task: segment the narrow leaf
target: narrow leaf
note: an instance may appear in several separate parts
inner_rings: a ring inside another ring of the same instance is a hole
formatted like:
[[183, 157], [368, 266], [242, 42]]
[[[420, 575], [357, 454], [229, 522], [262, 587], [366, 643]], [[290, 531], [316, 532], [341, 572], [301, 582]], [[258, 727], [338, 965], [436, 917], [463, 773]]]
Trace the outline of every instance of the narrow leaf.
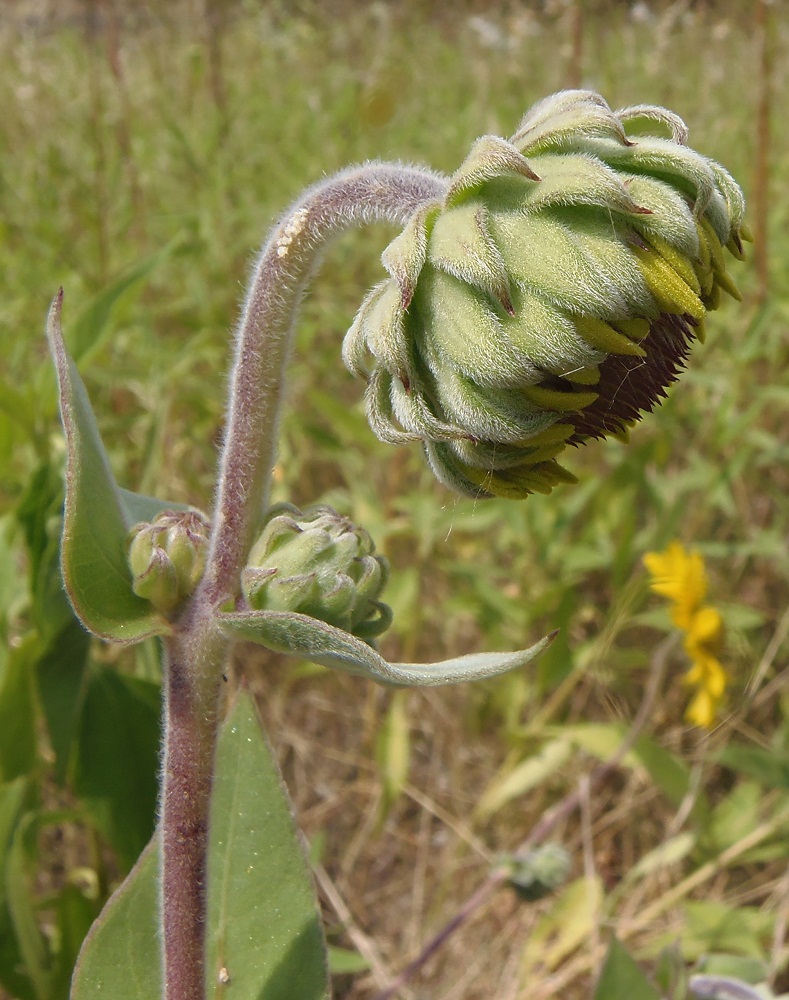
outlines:
[[235, 1000], [323, 1000], [328, 991], [325, 949], [315, 892], [274, 757], [259, 722], [253, 702], [246, 693], [241, 693], [221, 728], [217, 746], [215, 779], [211, 805], [208, 871], [206, 966], [206, 993], [209, 998], [231, 997]]
[[406, 699], [409, 694], [403, 690], [398, 690], [394, 693], [378, 737], [376, 749], [383, 785], [383, 796], [380, 813], [385, 817], [402, 792], [407, 780], [410, 763], [410, 732]]
[[124, 643], [130, 643], [169, 630], [166, 621], [153, 610], [150, 604], [133, 594], [125, 550], [125, 538], [131, 523], [114, 478], [85, 388], [74, 364], [66, 352], [60, 321], [62, 291], [56, 298], [50, 311], [47, 334], [58, 377], [61, 415], [66, 436], [68, 456], [62, 556], [64, 582], [76, 612], [87, 629], [102, 637]]
[[163, 974], [158, 929], [158, 877], [159, 860], [158, 837], [153, 837], [127, 878], [113, 895], [92, 927], [82, 946], [72, 981], [71, 1000], [94, 1000], [98, 997], [119, 998], [126, 1000], [155, 1000], [162, 995]]
[[569, 883], [553, 901], [551, 908], [538, 920], [524, 950], [524, 981], [528, 981], [528, 976], [536, 974], [537, 970], [556, 969], [562, 961], [586, 941], [599, 924], [604, 892], [600, 880], [596, 878], [580, 878]]
[[431, 664], [389, 663], [369, 645], [350, 634], [309, 616], [294, 613], [266, 611], [229, 612], [217, 616], [218, 623], [229, 636], [248, 640], [278, 652], [288, 653], [334, 669], [368, 677], [392, 686], [438, 686], [465, 681], [475, 681], [499, 675], [523, 666], [548, 646], [557, 633], [551, 633], [529, 649], [508, 653], [484, 653], [470, 654]]
[[25, 968], [33, 984], [37, 997], [44, 998], [49, 994], [51, 971], [51, 957], [47, 941], [37, 923], [31, 880], [28, 876], [27, 856], [31, 849], [28, 842], [35, 830], [37, 813], [27, 813], [15, 829], [8, 854], [4, 874], [6, 886], [6, 898], [14, 933]]
[[[33, 1000], [35, 992], [14, 928], [14, 923], [7, 896], [8, 877], [21, 874], [11, 870], [15, 860], [11, 853], [16, 831], [20, 824], [20, 817], [24, 816], [23, 809], [29, 788], [29, 779], [19, 777], [14, 781], [0, 786], [0, 983], [15, 1000]], [[5, 995], [0, 988], [0, 995]]]
[[[28, 781], [21, 777], [13, 781], [0, 786], [0, 873], [5, 872], [7, 865], [7, 857], [28, 787]], [[0, 906], [5, 902], [5, 877], [0, 875]]]
[[37, 715], [34, 696], [32, 667], [37, 650], [37, 637], [30, 633], [18, 647], [11, 650], [0, 689], [0, 780], [10, 781], [33, 770], [37, 761], [36, 728]]
[[509, 801], [524, 794], [554, 775], [567, 761], [572, 753], [572, 745], [568, 740], [556, 739], [545, 744], [537, 752], [520, 763], [514, 768], [498, 775], [487, 788], [475, 808], [475, 816], [480, 819], [485, 819], [494, 813]]
[[100, 347], [110, 330], [109, 321], [115, 306], [119, 303], [126, 293], [138, 286], [180, 246], [183, 245], [183, 237], [177, 236], [169, 244], [138, 262], [108, 286], [99, 291], [82, 309], [73, 323], [70, 333], [70, 343], [74, 359], [81, 365], [87, 356]]

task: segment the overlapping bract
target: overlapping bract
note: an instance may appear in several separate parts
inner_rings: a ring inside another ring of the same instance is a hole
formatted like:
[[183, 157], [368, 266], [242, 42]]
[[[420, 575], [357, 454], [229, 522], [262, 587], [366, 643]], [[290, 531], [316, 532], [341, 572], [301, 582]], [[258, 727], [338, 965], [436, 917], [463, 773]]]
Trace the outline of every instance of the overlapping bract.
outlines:
[[[739, 297], [726, 271], [723, 248], [741, 259], [744, 203], [740, 189], [723, 167], [685, 146], [687, 132], [681, 120], [665, 109], [643, 106], [613, 112], [601, 97], [588, 91], [566, 91], [534, 105], [511, 140], [482, 136], [449, 184], [443, 201], [421, 206], [381, 258], [391, 277], [368, 293], [345, 340], [342, 353], [349, 369], [368, 380], [367, 411], [376, 436], [393, 444], [421, 440], [438, 479], [462, 493], [477, 497], [522, 497], [575, 479], [555, 461], [566, 446], [609, 435], [625, 436], [628, 427], [659, 401], [682, 367], [693, 339], [703, 339], [705, 314], [718, 306], [722, 290]], [[644, 123], [669, 133], [667, 137], [626, 133]]]
[[195, 590], [204, 570], [208, 546], [210, 525], [206, 515], [195, 509], [182, 510], [164, 510], [151, 522], [140, 522], [132, 527], [127, 538], [129, 568], [132, 574], [132, 588], [137, 596], [146, 599], [159, 611], [167, 615]]
[[375, 554], [375, 545], [367, 532], [327, 506], [317, 505], [302, 511], [288, 504], [280, 504], [270, 510], [260, 534], [252, 549], [241, 579], [243, 593], [250, 608], [257, 611], [292, 612], [325, 622], [368, 641], [383, 632], [391, 622], [391, 610], [378, 599], [388, 576], [388, 565], [383, 557]]

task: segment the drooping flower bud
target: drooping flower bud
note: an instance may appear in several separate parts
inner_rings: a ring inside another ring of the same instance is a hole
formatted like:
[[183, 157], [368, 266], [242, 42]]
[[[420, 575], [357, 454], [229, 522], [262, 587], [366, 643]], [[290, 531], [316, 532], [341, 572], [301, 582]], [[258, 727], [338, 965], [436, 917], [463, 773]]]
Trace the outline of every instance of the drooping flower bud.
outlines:
[[[555, 461], [565, 447], [610, 435], [625, 437], [629, 426], [658, 403], [683, 366], [693, 340], [704, 340], [704, 315], [718, 306], [722, 291], [740, 297], [725, 268], [724, 248], [741, 260], [744, 202], [740, 188], [720, 165], [687, 147], [685, 123], [665, 109], [643, 106], [613, 112], [601, 97], [588, 91], [566, 91], [534, 105], [511, 140], [483, 136], [451, 179], [442, 201], [421, 206], [381, 258], [391, 277], [371, 290], [342, 346], [347, 367], [368, 380], [367, 413], [377, 437], [393, 443], [422, 440], [433, 470], [441, 481], [470, 497], [522, 497], [575, 479]], [[626, 132], [638, 119], [671, 134], [667, 138]]]
[[136, 595], [147, 600], [156, 608], [167, 615], [186, 597], [194, 591], [203, 573], [207, 551], [210, 525], [204, 514], [194, 509], [162, 511], [152, 522], [142, 522], [132, 527], [127, 538], [129, 565], [133, 576], [132, 587]]
[[383, 557], [375, 554], [375, 546], [368, 533], [327, 506], [317, 505], [302, 511], [288, 504], [280, 504], [270, 510], [260, 534], [251, 551], [247, 566], [242, 574], [242, 589], [249, 606], [255, 610], [296, 612], [320, 620], [369, 641], [387, 628], [391, 621], [391, 610], [378, 600], [388, 575], [388, 565]]

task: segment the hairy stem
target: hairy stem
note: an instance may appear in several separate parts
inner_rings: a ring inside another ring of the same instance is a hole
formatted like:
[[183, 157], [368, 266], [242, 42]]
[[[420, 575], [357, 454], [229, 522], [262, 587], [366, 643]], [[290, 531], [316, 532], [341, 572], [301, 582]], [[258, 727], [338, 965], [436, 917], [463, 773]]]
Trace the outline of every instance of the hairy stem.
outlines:
[[337, 233], [356, 224], [377, 221], [404, 222], [418, 205], [442, 197], [446, 179], [423, 169], [394, 164], [370, 163], [344, 171], [310, 189], [289, 209], [272, 232], [257, 261], [236, 336], [225, 445], [222, 454], [213, 529], [204, 584], [204, 593], [211, 605], [238, 593], [238, 579], [268, 496], [270, 476], [276, 456], [277, 428], [294, 321], [305, 287], [312, 276], [326, 243]]
[[227, 642], [188, 618], [186, 626], [165, 641], [165, 730], [160, 817], [162, 843], [161, 910], [166, 1000], [204, 1000], [204, 935], [206, 870], [209, 808], [218, 720], [218, 688]]
[[209, 808], [218, 720], [218, 699], [222, 664], [228, 645], [212, 623], [218, 605], [239, 593], [240, 575], [268, 497], [292, 329], [301, 298], [329, 238], [355, 224], [381, 220], [404, 222], [418, 205], [442, 196], [446, 181], [431, 172], [406, 166], [373, 163], [347, 170], [308, 190], [276, 226], [258, 258], [236, 337], [225, 443], [222, 454], [209, 554], [203, 581], [179, 621], [174, 635], [166, 639], [164, 768], [160, 818], [162, 837], [161, 919], [164, 946], [165, 1000], [204, 1000], [205, 887]]

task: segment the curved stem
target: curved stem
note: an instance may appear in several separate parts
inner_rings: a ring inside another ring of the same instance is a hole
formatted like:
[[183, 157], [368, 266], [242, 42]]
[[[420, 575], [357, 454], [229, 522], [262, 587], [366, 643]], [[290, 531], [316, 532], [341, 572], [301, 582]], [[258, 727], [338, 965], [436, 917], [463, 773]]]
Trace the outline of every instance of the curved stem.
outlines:
[[263, 248], [256, 265], [236, 337], [225, 444], [222, 454], [211, 542], [203, 587], [210, 605], [237, 594], [238, 579], [268, 496], [270, 477], [276, 454], [277, 429], [294, 320], [305, 288], [329, 239], [351, 225], [375, 221], [405, 222], [418, 205], [441, 198], [447, 185], [444, 178], [427, 170], [396, 164], [369, 163], [342, 172], [309, 189], [285, 214]]
[[354, 224], [380, 220], [404, 222], [418, 205], [442, 197], [446, 181], [429, 171], [406, 166], [371, 163], [343, 172], [308, 190], [286, 213], [265, 244], [256, 265], [236, 337], [225, 444], [222, 453], [209, 553], [203, 581], [165, 644], [165, 732], [160, 824], [162, 838], [161, 913], [164, 954], [165, 1000], [204, 1000], [205, 886], [209, 812], [222, 663], [229, 644], [216, 627], [214, 619], [218, 604], [237, 595], [241, 572], [268, 495], [292, 329], [301, 298], [328, 239]]

